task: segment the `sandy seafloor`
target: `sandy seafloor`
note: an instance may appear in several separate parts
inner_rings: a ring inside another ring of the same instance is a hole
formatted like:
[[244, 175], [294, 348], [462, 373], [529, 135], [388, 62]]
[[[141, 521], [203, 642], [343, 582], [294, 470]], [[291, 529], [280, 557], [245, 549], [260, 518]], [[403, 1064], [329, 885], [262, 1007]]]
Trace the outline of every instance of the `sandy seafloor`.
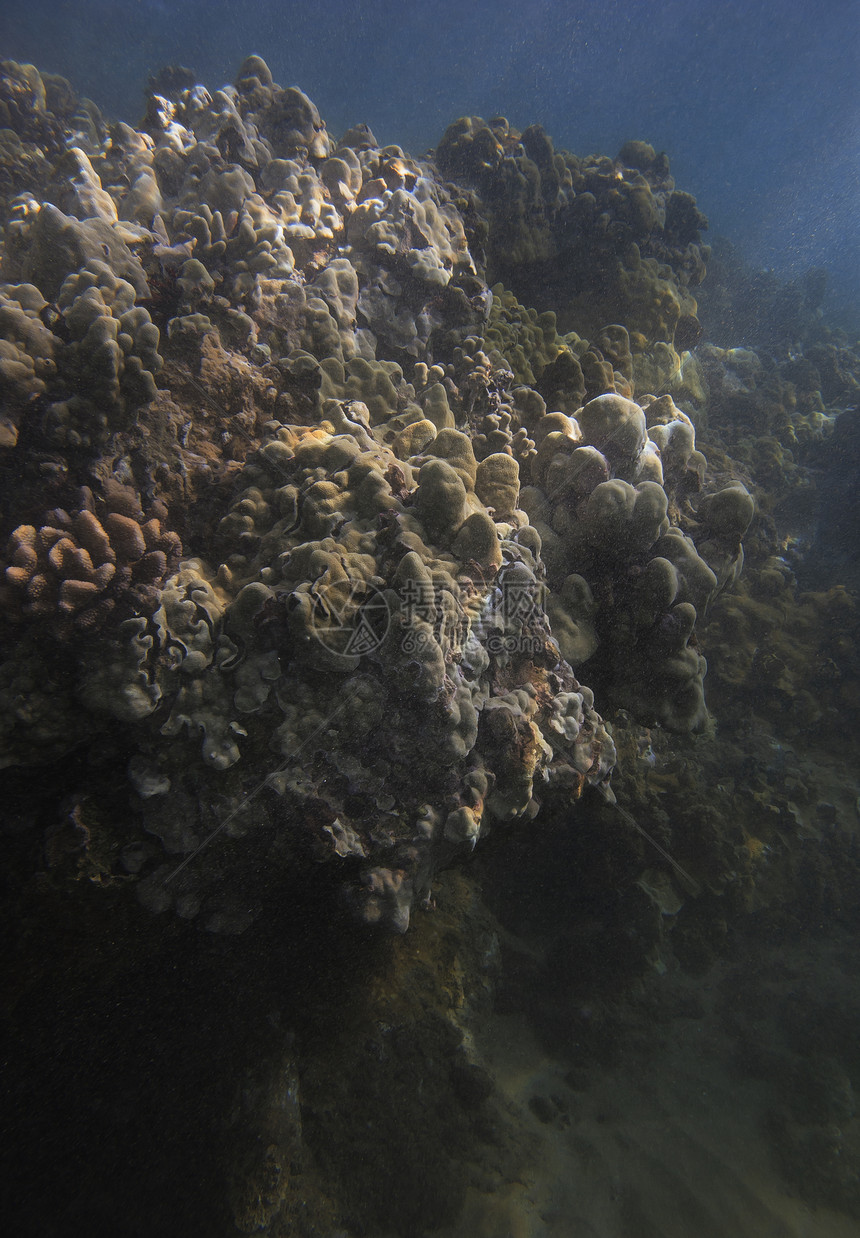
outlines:
[[[190, 104], [187, 82], [164, 79], [140, 131], [118, 130], [47, 75], [4, 61], [0, 131], [2, 374], [0, 664], [0, 802], [3, 806], [5, 1015], [2, 1217], [10, 1235], [352, 1238], [848, 1238], [860, 1232], [860, 851], [858, 847], [860, 352], [851, 303], [828, 308], [820, 275], [760, 269], [724, 239], [707, 251], [702, 210], [651, 147], [573, 155], [497, 120], [446, 136], [428, 156], [329, 131], [308, 99], [283, 106], [255, 60], [227, 103]], [[377, 638], [353, 662], [326, 645], [311, 604], [305, 545], [359, 573], [364, 585], [392, 589], [407, 549], [445, 581], [482, 641], [475, 605], [514, 563], [550, 587], [535, 626], [543, 642], [508, 661], [431, 621], [440, 678]], [[596, 515], [563, 471], [575, 446], [599, 459], [601, 484], [629, 500], [626, 526]], [[693, 549], [672, 568], [669, 600], [642, 602], [645, 569], [679, 549], [673, 533]], [[471, 693], [476, 715], [509, 712], [511, 730], [452, 719], [450, 701]], [[641, 486], [662, 515], [649, 541], [629, 513]], [[382, 708], [337, 726], [360, 681]], [[117, 654], [135, 622], [150, 641], [133, 666]], [[518, 505], [480, 466], [501, 456]], [[92, 571], [97, 545], [119, 574]], [[168, 895], [165, 874], [194, 857]]]
[[[524, 1124], [540, 1142], [540, 1165], [529, 1178], [490, 1199], [476, 1192], [468, 1201], [461, 1224], [443, 1233], [487, 1235], [662, 1235], [671, 1238], [693, 1235], [775, 1238], [792, 1235], [847, 1236], [856, 1233], [856, 1221], [823, 1202], [810, 1208], [775, 1166], [762, 1132], [777, 1098], [773, 1087], [745, 1077], [736, 1060], [749, 1050], [743, 1039], [719, 1027], [720, 984], [731, 984], [732, 968], [716, 968], [706, 982], [667, 984], [669, 1002], [680, 1004], [680, 1013], [636, 1035], [634, 1045], [612, 1066], [572, 1091], [564, 1070], [535, 1043], [526, 1021], [510, 1017], [491, 1020], [481, 1040], [502, 1089], [521, 1109]], [[811, 965], [839, 987], [852, 983], [847, 973], [855, 943], [848, 941], [822, 954], [789, 959], [788, 971]], [[761, 977], [786, 967], [787, 951], [749, 959]], [[528, 1103], [536, 1096], [552, 1097], [549, 1120], [536, 1118]], [[766, 1029], [777, 1037], [778, 1026]]]

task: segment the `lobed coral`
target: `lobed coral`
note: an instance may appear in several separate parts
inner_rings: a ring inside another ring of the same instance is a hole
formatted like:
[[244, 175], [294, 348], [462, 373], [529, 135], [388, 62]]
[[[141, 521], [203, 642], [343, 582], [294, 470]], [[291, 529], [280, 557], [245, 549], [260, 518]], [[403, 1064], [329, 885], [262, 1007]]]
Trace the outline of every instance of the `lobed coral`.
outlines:
[[182, 549], [178, 536], [161, 528], [167, 509], [158, 502], [144, 514], [137, 494], [130, 487], [109, 481], [98, 502], [85, 486], [77, 497], [79, 505], [70, 512], [59, 508], [47, 513], [41, 525], [21, 525], [10, 534], [0, 596], [0, 614], [17, 625], [27, 620], [46, 620], [57, 636], [68, 640], [73, 633], [90, 634], [102, 627], [114, 612], [147, 614], [156, 607], [160, 585], [178, 564]]
[[21, 419], [27, 416], [28, 407], [47, 391], [47, 382], [56, 372], [55, 352], [56, 342], [54, 335], [43, 323], [41, 316], [48, 304], [33, 284], [0, 286], [0, 399], [2, 403], [0, 414], [0, 447], [8, 448], [16, 446]]

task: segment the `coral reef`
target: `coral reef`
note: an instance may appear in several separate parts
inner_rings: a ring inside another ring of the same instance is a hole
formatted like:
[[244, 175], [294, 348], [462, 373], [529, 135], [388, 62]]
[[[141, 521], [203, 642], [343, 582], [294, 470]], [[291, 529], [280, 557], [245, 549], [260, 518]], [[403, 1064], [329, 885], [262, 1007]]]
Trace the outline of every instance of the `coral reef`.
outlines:
[[[188, 562], [165, 587], [146, 659], [119, 656], [112, 694], [100, 676], [100, 708], [124, 718], [132, 688], [145, 676], [152, 704], [173, 702], [160, 734], [203, 733], [203, 756], [209, 768], [240, 771], [239, 760], [272, 763], [265, 783], [287, 802], [266, 811], [306, 820], [297, 844], [320, 859], [339, 857], [346, 870], [355, 869], [355, 901], [363, 917], [405, 929], [413, 901], [429, 898], [432, 873], [498, 823], [536, 814], [542, 797], [561, 789], [575, 800], [586, 784], [602, 785], [611, 770], [613, 748], [587, 689], [580, 688], [551, 638], [541, 604], [533, 554], [517, 541], [518, 526], [500, 522], [502, 502], [492, 517], [475, 492], [477, 469], [467, 436], [443, 429], [419, 457], [403, 460], [373, 442], [366, 407], [353, 402], [336, 410], [353, 433], [284, 428], [243, 467], [234, 508], [221, 522], [219, 542], [231, 551], [214, 575], [202, 562]], [[184, 749], [153, 744], [142, 809], [145, 825], [172, 852], [190, 850], [206, 835], [206, 817], [193, 811], [177, 837], [174, 820], [176, 796], [193, 805], [199, 773], [186, 777]], [[175, 883], [175, 896], [185, 904], [207, 885], [208, 856]], [[145, 898], [164, 901], [162, 868], [145, 884]], [[516, 501], [516, 463], [506, 456], [508, 482], [507, 507]], [[122, 638], [139, 647], [141, 635], [128, 624]], [[195, 619], [184, 636], [179, 626], [186, 613]]]
[[[701, 366], [689, 352], [700, 336], [691, 290], [704, 276], [703, 217], [646, 143], [627, 143], [615, 161], [558, 153], [538, 126], [519, 134], [505, 122], [459, 121], [443, 136], [434, 163], [379, 144], [362, 125], [334, 140], [306, 95], [277, 85], [261, 59], [248, 58], [233, 85], [211, 93], [182, 70], [153, 78], [143, 127], [112, 126], [69, 96], [44, 130], [41, 76], [30, 68], [8, 70], [17, 92], [9, 129], [42, 153], [42, 176], [9, 201], [2, 267], [7, 551], [2, 599], [6, 656], [26, 663], [34, 625], [64, 647], [70, 671], [62, 708], [81, 711], [81, 735], [126, 727], [134, 821], [123, 854], [144, 901], [218, 927], [241, 927], [265, 897], [246, 898], [239, 874], [270, 854], [273, 883], [280, 864], [325, 860], [341, 869], [349, 903], [362, 918], [404, 929], [414, 903], [430, 900], [433, 875], [496, 826], [533, 818], [552, 799], [573, 801], [589, 786], [608, 792], [615, 747], [599, 713], [625, 708], [644, 722], [683, 732], [705, 728], [704, 660], [696, 632], [711, 602], [737, 579], [755, 506], [744, 477], [722, 464], [713, 474], [696, 442], [696, 425], [720, 400], [731, 359], [712, 348]], [[3, 758], [55, 748], [36, 709], [31, 744], [19, 738]], [[39, 476], [51, 498], [36, 510], [30, 495]], [[759, 372], [751, 361], [744, 382], [755, 391]]]
[[[196, 1002], [172, 1067], [190, 1092], [189, 1061], [217, 1061], [218, 1095], [187, 1120], [211, 1135], [219, 1172], [203, 1222], [211, 1232], [416, 1234], [459, 1224], [458, 1232], [519, 1231], [514, 1198], [596, 1062], [607, 1065], [667, 997], [653, 982], [713, 967], [743, 917], [759, 917], [765, 933], [856, 908], [857, 559], [855, 550], [859, 349], [823, 319], [818, 275], [783, 286], [702, 245], [706, 219], [647, 142], [627, 141], [615, 159], [558, 150], [541, 127], [463, 117], [424, 158], [378, 143], [366, 124], [333, 136], [311, 100], [250, 55], [230, 85], [210, 90], [179, 65], [151, 78], [141, 127], [108, 122], [64, 80], [6, 60], [0, 64], [0, 756], [7, 794], [15, 923], [32, 939], [42, 981], [56, 966], [75, 1054], [101, 1052], [77, 1003], [93, 981], [121, 1013], [115, 1054], [148, 1081], [153, 1026], [174, 1025], [140, 996], [139, 975], [175, 1010], [171, 951], [188, 950]], [[855, 1136], [850, 1054], [840, 1034], [822, 1046], [783, 998], [792, 1045], [744, 1066], [796, 1094], [770, 1112], [769, 1139], [807, 1198], [857, 1208], [856, 1177], [838, 1161]], [[494, 1019], [524, 1018], [565, 1076], [516, 1100], [492, 1072]], [[231, 1002], [226, 1040], [210, 994]], [[153, 1203], [151, 1233], [173, 1227]]]
[[[167, 885], [173, 865], [157, 864], [157, 837], [170, 856], [187, 855], [260, 790], [264, 827], [253, 843], [288, 855], [338, 863], [359, 916], [404, 929], [414, 902], [429, 899], [433, 875], [497, 824], [533, 817], [548, 794], [577, 799], [585, 785], [607, 788], [615, 751], [587, 688], [581, 688], [550, 634], [539, 540], [519, 506], [519, 463], [508, 451], [475, 455], [456, 380], [474, 388], [468, 357], [440, 365], [483, 324], [492, 296], [476, 270], [459, 207], [430, 166], [358, 129], [336, 144], [304, 94], [275, 86], [263, 62], [251, 57], [233, 87], [212, 94], [177, 74], [153, 85], [143, 130], [77, 126], [71, 103], [51, 123], [54, 147], [40, 139], [41, 76], [26, 68], [11, 129], [43, 151], [44, 177], [10, 202], [3, 261], [4, 287], [7, 528], [2, 608], [9, 661], [26, 664], [36, 631], [65, 647], [70, 675], [63, 706], [80, 712], [79, 737], [129, 727], [129, 786], [143, 840], [130, 831], [122, 861], [147, 903], [235, 928], [243, 918], [216, 894], [225, 867], [215, 847]], [[7, 763], [55, 747], [38, 708], [26, 715], [9, 700]], [[56, 505], [35, 511], [30, 492], [40, 472]], [[177, 819], [177, 803], [196, 807]]]
[[[693, 291], [705, 275], [704, 218], [651, 146], [629, 141], [614, 160], [559, 152], [538, 125], [519, 133], [501, 118], [459, 120], [445, 132], [434, 158], [416, 160], [359, 125], [336, 140], [302, 91], [278, 86], [260, 57], [249, 57], [233, 85], [211, 92], [179, 69], [152, 78], [143, 127], [107, 126], [93, 106], [29, 66], [4, 65], [4, 115], [32, 170], [6, 199], [1, 285], [4, 515], [8, 540], [2, 589], [5, 765], [63, 746], [41, 693], [23, 710], [13, 690], [42, 640], [49, 662], [67, 666], [56, 717], [77, 716], [80, 737], [122, 728], [132, 817], [120, 861], [146, 904], [221, 928], [242, 928], [276, 885], [281, 867], [322, 861], [338, 870], [348, 906], [362, 919], [404, 929], [415, 904], [430, 902], [434, 876], [488, 833], [608, 787], [616, 749], [602, 715], [627, 711], [638, 723], [684, 734], [708, 728], [702, 626], [721, 597], [712, 633], [722, 691], [748, 674], [747, 645], [774, 620], [734, 591], [749, 543], [764, 582], [788, 507], [794, 513], [854, 378], [852, 354], [820, 338], [804, 360], [702, 344]], [[264, 858], [267, 875], [251, 898], [246, 886]]]

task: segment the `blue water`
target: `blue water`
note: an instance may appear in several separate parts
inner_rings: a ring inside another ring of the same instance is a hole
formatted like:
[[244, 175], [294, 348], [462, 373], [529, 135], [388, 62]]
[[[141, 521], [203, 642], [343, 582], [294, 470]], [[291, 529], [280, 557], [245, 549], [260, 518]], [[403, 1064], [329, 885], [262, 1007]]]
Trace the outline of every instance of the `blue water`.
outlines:
[[36, 0], [14, 7], [6, 0], [0, 22], [3, 54], [61, 73], [111, 115], [138, 120], [147, 76], [166, 63], [187, 63], [211, 88], [233, 79], [239, 63], [250, 51], [263, 55], [278, 82], [300, 85], [314, 100], [333, 134], [363, 119], [380, 139], [417, 153], [436, 144], [448, 123], [461, 114], [504, 114], [516, 127], [541, 122], [559, 145], [578, 153], [615, 153], [625, 140], [636, 136], [669, 153], [678, 186], [695, 194], [715, 233], [729, 236], [750, 261], [790, 277], [815, 264], [828, 268], [830, 307], [860, 302], [860, 83], [860, 6], [850, 0], [664, 1], [660, 3], [548, 3], [544, 0], [437, 0], [421, 4], [390, 0], [309, 5], [261, 0], [239, 6], [231, 0]]

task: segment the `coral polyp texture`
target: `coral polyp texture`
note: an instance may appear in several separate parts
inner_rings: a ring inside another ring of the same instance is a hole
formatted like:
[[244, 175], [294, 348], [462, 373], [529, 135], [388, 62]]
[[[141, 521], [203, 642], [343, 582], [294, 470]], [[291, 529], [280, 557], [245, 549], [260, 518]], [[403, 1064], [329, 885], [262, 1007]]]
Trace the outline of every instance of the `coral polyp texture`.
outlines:
[[[704, 219], [691, 196], [675, 188], [666, 156], [629, 141], [614, 159], [561, 152], [538, 125], [517, 133], [503, 118], [458, 120], [431, 156], [380, 146], [365, 124], [334, 137], [301, 89], [279, 86], [255, 55], [241, 65], [234, 85], [211, 91], [177, 69], [153, 77], [141, 129], [109, 122], [65, 83], [24, 64], [2, 63], [2, 264], [0, 268], [0, 463], [6, 548], [0, 592], [0, 765], [35, 764], [108, 734], [123, 755], [129, 816], [113, 833], [113, 865], [155, 912], [172, 908], [215, 929], [240, 930], [278, 889], [279, 873], [323, 863], [358, 918], [404, 930], [415, 905], [431, 902], [433, 877], [492, 831], [528, 828], [549, 802], [564, 808], [595, 792], [608, 798], [616, 748], [604, 717], [622, 709], [642, 724], [687, 733], [706, 727], [705, 652], [696, 633], [709, 606], [741, 573], [764, 437], [782, 452], [827, 435], [829, 414], [818, 393], [775, 404], [768, 393], [853, 381], [836, 351], [822, 350], [819, 371], [766, 376], [755, 354], [710, 347], [692, 355], [702, 333], [693, 291], [705, 275]], [[711, 391], [729, 419], [754, 412], [760, 434], [753, 466], [734, 471], [722, 447], [714, 470], [697, 444]]]

